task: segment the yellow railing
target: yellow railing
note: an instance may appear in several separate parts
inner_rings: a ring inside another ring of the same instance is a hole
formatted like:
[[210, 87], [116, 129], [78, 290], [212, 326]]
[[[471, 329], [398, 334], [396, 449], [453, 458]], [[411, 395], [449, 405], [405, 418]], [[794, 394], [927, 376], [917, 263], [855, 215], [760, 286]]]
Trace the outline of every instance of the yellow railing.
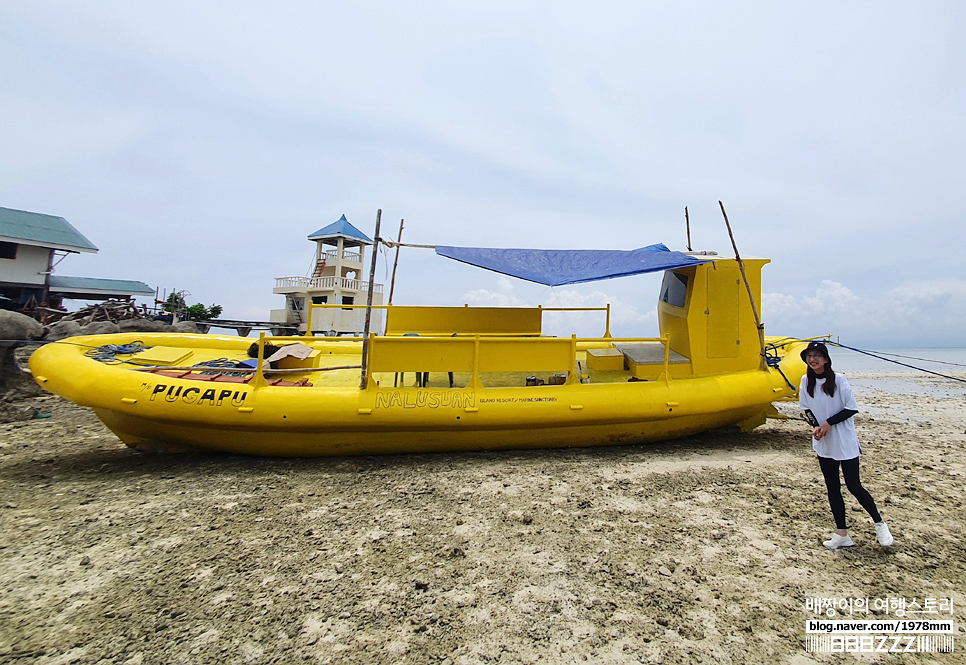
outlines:
[[611, 338], [610, 328], [611, 314], [610, 305], [609, 303], [604, 307], [542, 307], [543, 311], [606, 311], [605, 330], [603, 337], [607, 338]]
[[[662, 344], [664, 349], [663, 372], [666, 381], [670, 381], [669, 360], [669, 338], [579, 338], [575, 335], [569, 338], [543, 337], [468, 335], [463, 336], [374, 336], [370, 337], [366, 384], [372, 389], [376, 384], [372, 379], [373, 373], [442, 372], [463, 372], [472, 374], [471, 388], [484, 388], [479, 375], [490, 372], [544, 372], [567, 374], [566, 384], [579, 384], [576, 360], [579, 345], [655, 342]], [[262, 331], [258, 342], [259, 350], [254, 386], [267, 385], [263, 373], [263, 347], [266, 342], [300, 341], [301, 337], [281, 336], [268, 336]], [[362, 338], [342, 338], [346, 343]]]
[[578, 380], [575, 373], [577, 338], [561, 338], [485, 337], [475, 335], [470, 337], [374, 337], [370, 340], [367, 385], [373, 385], [371, 374], [381, 372], [471, 372], [473, 385], [480, 386], [480, 373], [513, 371], [566, 373], [568, 383]]
[[[490, 335], [513, 335], [538, 336], [542, 334], [542, 313], [549, 311], [606, 311], [604, 338], [610, 338], [610, 305], [603, 307], [555, 307], [517, 308], [483, 307], [446, 307], [374, 305], [373, 309], [387, 310], [386, 335], [450, 336], [471, 334]], [[309, 325], [305, 334], [311, 336], [313, 309], [365, 309], [366, 305], [323, 304], [309, 303], [307, 312]]]

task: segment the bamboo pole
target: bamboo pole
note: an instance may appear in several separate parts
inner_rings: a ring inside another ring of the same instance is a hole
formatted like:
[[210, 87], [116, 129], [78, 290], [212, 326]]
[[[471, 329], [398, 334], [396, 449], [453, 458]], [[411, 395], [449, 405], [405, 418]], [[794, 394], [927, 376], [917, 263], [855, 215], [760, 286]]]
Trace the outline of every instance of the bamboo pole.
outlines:
[[753, 312], [758, 333], [761, 353], [761, 369], [767, 369], [764, 336], [764, 328], [760, 318], [755, 300], [745, 271], [743, 262], [739, 255], [738, 250], [726, 212], [722, 202], [719, 199], [719, 205], [723, 214], [742, 277], [746, 287]]
[[687, 248], [689, 252], [693, 251], [691, 245], [690, 228], [688, 207], [686, 205], [685, 208], [686, 227], [687, 235]]
[[393, 299], [394, 287], [398, 264], [398, 262], [401, 244], [401, 240], [404, 224], [404, 219], [401, 219], [400, 223], [399, 232], [396, 243], [396, 251], [393, 268], [389, 296], [388, 301], [388, 305], [392, 305]]
[[360, 388], [364, 390], [367, 386], [368, 354], [374, 284], [378, 246], [380, 242], [381, 209], [378, 208], [376, 218], [374, 240], [370, 270], [368, 288], [363, 340]]

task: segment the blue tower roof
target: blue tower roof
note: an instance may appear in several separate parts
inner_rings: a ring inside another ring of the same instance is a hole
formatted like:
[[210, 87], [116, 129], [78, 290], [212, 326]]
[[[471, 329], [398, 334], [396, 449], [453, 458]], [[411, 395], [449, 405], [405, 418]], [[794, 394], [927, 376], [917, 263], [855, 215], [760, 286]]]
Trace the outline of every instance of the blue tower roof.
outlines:
[[373, 241], [351, 224], [343, 214], [337, 221], [316, 231], [308, 236], [308, 240], [323, 240], [331, 238], [336, 238], [340, 236], [354, 241], [353, 244], [366, 245], [372, 245]]

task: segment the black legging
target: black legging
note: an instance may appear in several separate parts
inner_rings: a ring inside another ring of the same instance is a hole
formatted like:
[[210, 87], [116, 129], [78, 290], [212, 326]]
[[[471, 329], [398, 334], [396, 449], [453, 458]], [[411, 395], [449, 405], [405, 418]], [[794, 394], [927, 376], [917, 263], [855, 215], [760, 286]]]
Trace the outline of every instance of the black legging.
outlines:
[[876, 523], [881, 522], [881, 517], [878, 511], [874, 500], [871, 495], [861, 484], [859, 476], [859, 457], [840, 461], [835, 459], [818, 457], [824, 477], [828, 493], [829, 504], [835, 520], [837, 529], [843, 530], [847, 529], [845, 504], [841, 491], [841, 486], [839, 476], [839, 466], [840, 464], [846, 485], [850, 493], [855, 497]]

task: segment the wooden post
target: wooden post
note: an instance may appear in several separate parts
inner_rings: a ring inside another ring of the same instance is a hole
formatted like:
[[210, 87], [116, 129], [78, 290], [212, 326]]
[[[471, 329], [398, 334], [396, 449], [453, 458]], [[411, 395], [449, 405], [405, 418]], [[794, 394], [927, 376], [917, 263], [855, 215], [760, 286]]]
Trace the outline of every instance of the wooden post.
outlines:
[[686, 225], [687, 235], [687, 248], [689, 252], [692, 251], [690, 233], [689, 215], [688, 211], [688, 207], [686, 205], [685, 210]]
[[389, 295], [388, 300], [388, 305], [392, 305], [393, 300], [394, 286], [398, 263], [399, 255], [401, 247], [398, 243], [400, 243], [404, 225], [404, 219], [401, 219], [397, 241], [396, 251], [393, 268]]
[[377, 254], [378, 245], [380, 240], [381, 209], [378, 209], [376, 218], [374, 239], [369, 278], [365, 319], [363, 341], [361, 364], [361, 374], [360, 389], [367, 389], [368, 353], [373, 296]]
[[719, 199], [719, 205], [723, 214], [731, 241], [735, 252], [735, 256], [744, 282], [748, 293], [758, 332], [761, 354], [761, 369], [767, 369], [763, 325], [760, 318], [750, 284], [747, 278], [743, 263], [739, 255], [735, 240], [732, 231], [723, 203]]

